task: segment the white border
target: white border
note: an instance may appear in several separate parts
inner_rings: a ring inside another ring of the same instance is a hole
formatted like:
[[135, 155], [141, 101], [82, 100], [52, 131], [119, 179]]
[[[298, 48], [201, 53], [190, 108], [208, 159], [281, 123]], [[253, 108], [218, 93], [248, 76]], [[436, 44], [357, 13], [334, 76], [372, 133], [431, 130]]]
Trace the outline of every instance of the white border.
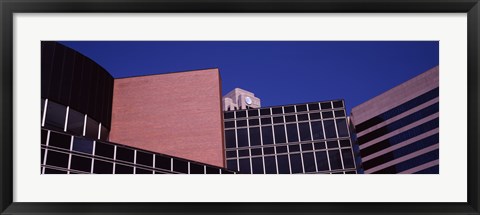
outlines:
[[[14, 202], [71, 202], [82, 201], [97, 202], [151, 202], [216, 201], [287, 202], [291, 201], [306, 202], [403, 202], [466, 202], [467, 189], [466, 185], [467, 111], [467, 21], [466, 14], [453, 14], [14, 14], [14, 198]], [[431, 40], [440, 41], [440, 145], [440, 175], [149, 175], [40, 175], [39, 130], [40, 108], [40, 40]]]

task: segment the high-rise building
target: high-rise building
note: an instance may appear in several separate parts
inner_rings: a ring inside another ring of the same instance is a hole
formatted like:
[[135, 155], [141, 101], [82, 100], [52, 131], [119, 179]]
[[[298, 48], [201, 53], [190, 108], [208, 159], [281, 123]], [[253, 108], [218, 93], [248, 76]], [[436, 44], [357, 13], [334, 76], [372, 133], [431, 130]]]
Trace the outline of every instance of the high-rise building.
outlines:
[[255, 97], [254, 93], [239, 88], [235, 88], [235, 89], [226, 94], [222, 99], [223, 101], [223, 111], [239, 110], [255, 108], [260, 108], [261, 106], [261, 101], [259, 98]]
[[185, 173], [196, 174], [229, 174], [234, 173], [224, 168], [225, 163], [223, 152], [221, 91], [218, 69], [162, 75], [115, 79], [103, 68], [87, 57], [59, 43], [42, 41], [41, 58], [41, 173], [46, 174], [54, 173], [139, 174]]
[[311, 103], [260, 108], [256, 109], [224, 111], [225, 137], [227, 168], [243, 174], [282, 174], [315, 173], [356, 174], [356, 169], [349, 132], [343, 100], [328, 101]]
[[351, 110], [351, 121], [355, 130], [362, 160], [362, 166], [366, 173], [388, 174], [401, 173], [439, 173], [439, 70], [437, 66], [357, 106]]

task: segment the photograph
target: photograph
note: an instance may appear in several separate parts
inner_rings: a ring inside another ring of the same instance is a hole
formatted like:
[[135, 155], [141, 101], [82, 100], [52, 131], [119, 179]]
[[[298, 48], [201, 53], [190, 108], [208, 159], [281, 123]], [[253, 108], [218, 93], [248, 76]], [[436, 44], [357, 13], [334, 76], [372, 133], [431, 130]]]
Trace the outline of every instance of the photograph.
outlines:
[[41, 41], [41, 150], [40, 174], [439, 174], [439, 41]]

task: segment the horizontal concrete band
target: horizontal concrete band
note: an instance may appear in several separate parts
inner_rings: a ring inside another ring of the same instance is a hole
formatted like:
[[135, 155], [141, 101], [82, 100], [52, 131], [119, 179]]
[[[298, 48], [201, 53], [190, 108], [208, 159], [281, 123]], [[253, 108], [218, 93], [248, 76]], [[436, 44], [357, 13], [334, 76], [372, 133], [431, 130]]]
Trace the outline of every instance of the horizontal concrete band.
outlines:
[[420, 125], [434, 119], [439, 117], [439, 113], [436, 113], [414, 122], [408, 125], [401, 128], [395, 130], [382, 136], [370, 141], [363, 144], [359, 146], [361, 150], [378, 143], [384, 140], [392, 137], [410, 129]]
[[409, 154], [396, 159], [383, 164], [372, 168], [364, 171], [368, 174], [370, 173], [374, 173], [381, 170], [386, 168], [397, 164], [402, 162], [416, 157], [435, 150], [439, 148], [439, 144], [436, 144], [428, 147]]
[[359, 137], [369, 133], [377, 129], [392, 123], [403, 118], [420, 110], [436, 103], [439, 102], [439, 98], [437, 97], [425, 103], [420, 105], [401, 114], [387, 120], [374, 126], [367, 129], [363, 131], [357, 133], [358, 138]]
[[383, 155], [390, 152], [398, 149], [411, 144], [422, 139], [430, 136], [435, 134], [439, 132], [439, 128], [437, 128], [432, 130], [402, 142], [382, 150], [374, 153], [363, 158], [362, 157], [362, 162], [366, 162], [367, 161]]
[[410, 174], [418, 172], [429, 168], [434, 166], [439, 165], [439, 160], [434, 160], [416, 167], [409, 169], [399, 173], [400, 174]]

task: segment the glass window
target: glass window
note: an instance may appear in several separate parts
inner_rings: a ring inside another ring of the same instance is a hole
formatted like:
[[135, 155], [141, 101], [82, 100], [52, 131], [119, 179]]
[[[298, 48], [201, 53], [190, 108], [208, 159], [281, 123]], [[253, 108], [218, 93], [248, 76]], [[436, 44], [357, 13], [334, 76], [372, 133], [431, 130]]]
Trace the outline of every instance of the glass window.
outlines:
[[247, 120], [238, 120], [237, 122], [236, 120], [237, 126], [238, 127], [242, 127], [247, 126]]
[[350, 140], [340, 140], [340, 146], [343, 147], [350, 147], [351, 145], [350, 144]]
[[331, 109], [332, 108], [331, 103], [332, 102], [322, 102], [321, 105], [321, 109], [323, 110], [327, 109]]
[[259, 119], [249, 119], [249, 126], [252, 126], [259, 125]]
[[242, 129], [237, 129], [238, 146], [239, 147], [246, 147], [250, 146], [248, 144], [248, 133], [246, 128]]
[[300, 154], [290, 154], [291, 167], [292, 173], [302, 173], [303, 171], [301, 156]]
[[313, 152], [308, 152], [310, 153], [303, 153], [303, 161], [305, 172], [316, 172], [315, 163]]
[[45, 99], [42, 98], [41, 101], [41, 122], [43, 119], [44, 109], [45, 103]]
[[86, 129], [85, 136], [94, 139], [98, 139], [98, 132], [99, 126], [98, 122], [97, 122], [89, 117], [87, 117]]
[[296, 108], [297, 112], [307, 111], [307, 106], [305, 105], [297, 105]]
[[295, 112], [295, 110], [294, 106], [285, 106], [284, 108], [284, 112], [287, 113], [291, 113]]
[[275, 174], [277, 173], [276, 166], [275, 156], [268, 156], [264, 158], [265, 164], [265, 168], [266, 174]]
[[194, 163], [190, 163], [190, 174], [203, 174], [205, 173], [204, 166], [199, 164]]
[[272, 114], [282, 114], [283, 113], [282, 108], [283, 107], [274, 107], [276, 108], [272, 108]]
[[56, 169], [45, 168], [45, 172], [43, 173], [48, 174], [67, 174], [67, 171], [55, 170]]
[[274, 154], [275, 152], [274, 151], [274, 147], [265, 147], [267, 148], [263, 148], [263, 151], [265, 155], [270, 154]]
[[237, 164], [237, 160], [235, 159], [233, 160], [227, 160], [227, 167], [229, 170], [238, 171]]
[[69, 154], [62, 153], [49, 150], [47, 150], [47, 155], [46, 164], [49, 165], [54, 166], [67, 168], [68, 166], [69, 158]]
[[239, 172], [243, 174], [249, 174], [251, 173], [250, 164], [250, 159], [248, 158], [244, 158], [246, 159], [240, 159], [239, 162], [240, 170]]
[[326, 138], [336, 138], [337, 136], [336, 137], [336, 132], [335, 125], [333, 120], [325, 120], [324, 123], [325, 128]]
[[322, 118], [326, 119], [329, 118], [333, 118], [333, 112], [332, 111], [328, 111], [326, 112], [322, 112]]
[[295, 122], [296, 120], [296, 116], [294, 115], [287, 115], [289, 116], [285, 116], [285, 121], [288, 122]]
[[46, 143], [48, 132], [47, 130], [41, 130], [41, 143], [42, 145], [46, 145], [48, 143]]
[[308, 122], [303, 122], [305, 123], [299, 123], [300, 139], [302, 141], [311, 140], [310, 127]]
[[320, 121], [314, 121], [316, 122], [311, 122], [312, 135], [314, 140], [323, 139], [324, 139], [323, 129], [322, 122]]
[[209, 174], [220, 174], [219, 171], [220, 170], [212, 167], [206, 166], [206, 173]]
[[352, 150], [350, 149], [342, 149], [342, 155], [345, 168], [355, 168], [353, 159]]
[[135, 170], [135, 174], [153, 174], [153, 171], [152, 170], [148, 170], [140, 168], [136, 168]]
[[271, 118], [261, 118], [261, 124], [263, 125], [272, 124]]
[[57, 130], [63, 131], [64, 129], [65, 124], [66, 108], [65, 106], [61, 105], [49, 100], [47, 106], [47, 110], [45, 120], [45, 127], [46, 127]]
[[251, 153], [252, 157], [254, 155], [262, 155], [262, 149], [260, 148], [256, 148], [258, 149], [251, 149]]
[[100, 160], [96, 160], [95, 158], [94, 163], [93, 172], [97, 174], [112, 174], [113, 172], [113, 163], [109, 162], [102, 161]]
[[300, 151], [300, 146], [296, 144], [295, 145], [291, 145], [287, 146], [289, 147], [289, 152], [296, 152]]
[[153, 154], [145, 152], [139, 151], [137, 151], [136, 159], [136, 163], [139, 164], [145, 165], [146, 166], [153, 167]]
[[248, 110], [248, 115], [249, 117], [254, 116], [258, 116], [259, 115], [258, 110], [259, 109], [254, 109], [252, 110]]
[[134, 163], [134, 150], [122, 147], [117, 146], [116, 153], [116, 159], [119, 160], [130, 162]]
[[333, 103], [333, 107], [336, 108], [342, 108], [343, 106], [343, 102], [341, 101], [334, 101]]
[[103, 142], [96, 142], [95, 145], [95, 155], [98, 155], [110, 158], [113, 158], [114, 148], [114, 146], [109, 144], [101, 143]]
[[236, 147], [235, 130], [225, 130], [225, 135], [226, 147], [229, 148], [236, 148]]
[[305, 143], [307, 144], [303, 144], [301, 145], [302, 151], [306, 151], [313, 150], [313, 148], [312, 143]]
[[338, 141], [327, 141], [327, 145], [328, 149], [336, 148], [340, 147], [338, 145]]
[[314, 103], [312, 104], [308, 104], [309, 111], [315, 110], [319, 110], [319, 104], [318, 103]]
[[246, 111], [237, 111], [236, 114], [236, 118], [239, 118], [246, 117]]
[[226, 121], [228, 122], [224, 122], [225, 129], [226, 128], [234, 128], [235, 126], [235, 121]]
[[326, 149], [325, 142], [315, 142], [314, 145], [315, 150], [324, 149]]
[[84, 119], [85, 115], [70, 108], [69, 111], [68, 121], [67, 126], [67, 131], [72, 134], [79, 135], [83, 135], [84, 123]]
[[310, 120], [321, 119], [321, 117], [320, 113], [309, 113], [310, 119]]
[[283, 116], [278, 116], [280, 117], [273, 117], [273, 122], [276, 123], [284, 123], [284, 121]]
[[92, 140], [84, 139], [86, 138], [75, 137], [73, 143], [73, 150], [79, 152], [87, 153], [88, 154], [92, 154], [93, 150], [93, 142]]
[[70, 149], [71, 141], [72, 136], [68, 135], [66, 135], [54, 132], [50, 132], [49, 145], [49, 146], [53, 146], [69, 150]]
[[288, 155], [278, 155], [277, 158], [278, 166], [278, 170], [279, 174], [290, 174], [289, 163]]
[[262, 129], [262, 135], [263, 145], [266, 145], [273, 144], [273, 136], [272, 127], [270, 126], [263, 126]]
[[260, 109], [260, 115], [271, 115], [270, 109], [268, 108], [266, 109]]
[[298, 121], [305, 121], [309, 120], [308, 114], [299, 114], [301, 115], [297, 115]]
[[330, 160], [330, 163], [332, 170], [341, 169], [342, 169], [342, 163], [339, 150], [329, 150], [328, 152]]
[[155, 155], [155, 167], [160, 169], [164, 169], [170, 171], [171, 169], [171, 158], [158, 155]]
[[124, 165], [117, 163], [116, 162], [115, 169], [115, 174], [133, 174], [134, 170], [135, 169], [131, 166]]
[[234, 112], [224, 112], [224, 119], [230, 119], [234, 118]]
[[345, 119], [338, 119], [336, 120], [338, 131], [339, 138], [340, 137], [348, 137], [348, 130], [347, 126], [346, 121]]
[[256, 146], [261, 145], [261, 144], [260, 127], [255, 127], [253, 128], [249, 128], [250, 134], [250, 145], [252, 146]]
[[286, 142], [285, 131], [284, 125], [275, 125], [274, 128], [275, 139], [275, 143], [284, 143]]
[[276, 148], [276, 152], [279, 153], [286, 153], [287, 151], [287, 146], [277, 146]]
[[188, 163], [185, 161], [174, 159], [173, 160], [173, 169], [174, 171], [184, 173], [188, 173]]
[[228, 159], [229, 158], [237, 157], [237, 152], [235, 151], [226, 151], [226, 155]]
[[256, 157], [258, 158], [252, 158], [252, 170], [253, 174], [264, 174], [263, 167], [263, 159], [260, 157]]
[[45, 149], [42, 148], [41, 151], [41, 164], [44, 164], [44, 161]]
[[287, 130], [288, 142], [298, 142], [298, 135], [297, 128], [297, 124], [287, 124], [286, 127], [287, 125]]
[[102, 125], [101, 128], [101, 133], [100, 140], [104, 140], [105, 141], [109, 140], [109, 132], [107, 128]]
[[318, 171], [328, 171], [329, 169], [327, 157], [327, 155], [325, 151], [316, 151], [315, 154], [317, 162]]
[[90, 173], [91, 171], [91, 167], [92, 159], [90, 158], [83, 157], [72, 155], [71, 160], [71, 164], [70, 168], [72, 169]]
[[239, 157], [251, 156], [250, 155], [250, 153], [248, 149], [244, 150], [240, 150], [238, 151]]
[[345, 116], [345, 112], [342, 110], [338, 110], [336, 111], [335, 112], [335, 117], [344, 117]]

